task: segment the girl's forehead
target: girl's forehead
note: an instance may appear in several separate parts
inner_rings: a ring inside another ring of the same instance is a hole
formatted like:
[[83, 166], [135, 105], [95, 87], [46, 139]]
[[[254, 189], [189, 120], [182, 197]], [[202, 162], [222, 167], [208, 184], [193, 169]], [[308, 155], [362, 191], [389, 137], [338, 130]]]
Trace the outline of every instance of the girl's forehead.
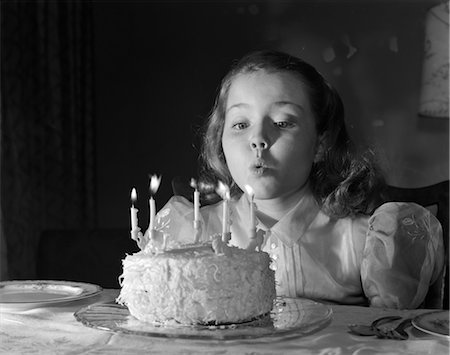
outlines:
[[285, 70], [274, 70], [260, 69], [258, 70], [238, 73], [231, 79], [230, 84], [230, 89], [239, 85], [245, 85], [251, 83], [259, 82], [260, 83], [265, 82], [278, 84], [279, 88], [282, 89], [287, 90], [291, 89], [296, 90], [305, 90], [307, 86], [305, 84], [303, 79], [300, 74]]
[[248, 72], [240, 73], [234, 76], [230, 83], [227, 97], [227, 101], [231, 100], [238, 99], [242, 96], [246, 96], [254, 94], [272, 95], [272, 97], [278, 97], [281, 99], [292, 100], [309, 101], [309, 97], [306, 86], [300, 76], [293, 72], [280, 70], [276, 71], [271, 71], [260, 69], [260, 70]]

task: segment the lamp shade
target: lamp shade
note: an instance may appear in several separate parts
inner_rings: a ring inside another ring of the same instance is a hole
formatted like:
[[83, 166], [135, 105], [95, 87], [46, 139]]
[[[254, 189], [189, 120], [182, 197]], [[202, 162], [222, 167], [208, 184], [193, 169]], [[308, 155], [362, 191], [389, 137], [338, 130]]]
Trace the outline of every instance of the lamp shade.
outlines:
[[425, 25], [425, 49], [423, 66], [422, 71], [422, 83], [420, 95], [420, 99], [419, 114], [424, 116], [449, 118], [449, 2], [447, 1], [431, 8], [427, 13]]

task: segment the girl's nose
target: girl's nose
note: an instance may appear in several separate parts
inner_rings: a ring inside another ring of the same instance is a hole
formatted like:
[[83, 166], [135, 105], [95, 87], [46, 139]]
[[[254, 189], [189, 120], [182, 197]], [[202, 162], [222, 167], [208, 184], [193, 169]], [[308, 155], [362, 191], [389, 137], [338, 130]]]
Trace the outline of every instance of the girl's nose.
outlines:
[[255, 127], [253, 133], [250, 138], [250, 143], [251, 149], [255, 151], [259, 151], [264, 150], [268, 148], [269, 144], [268, 138], [266, 133], [264, 127], [260, 126], [262, 127]]
[[261, 139], [257, 140], [256, 139], [251, 142], [251, 148], [254, 150], [263, 150], [267, 148], [267, 146], [268, 146], [266, 141]]

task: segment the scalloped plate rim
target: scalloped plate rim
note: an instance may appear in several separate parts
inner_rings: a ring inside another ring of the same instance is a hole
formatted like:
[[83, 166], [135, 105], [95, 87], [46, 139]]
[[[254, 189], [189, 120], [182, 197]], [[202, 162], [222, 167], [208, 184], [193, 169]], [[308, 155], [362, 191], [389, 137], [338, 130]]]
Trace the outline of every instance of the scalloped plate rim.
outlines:
[[[102, 287], [98, 285], [90, 283], [74, 281], [56, 280], [14, 280], [10, 281], [0, 281], [0, 307], [4, 308], [29, 307], [35, 307], [76, 301], [97, 295], [103, 291]], [[31, 293], [30, 298], [19, 301], [10, 300], [6, 301], [1, 299], [2, 292], [9, 291], [8, 289], [15, 289], [15, 292], [19, 294], [22, 289], [26, 293]], [[33, 300], [33, 292], [29, 292], [29, 290], [35, 288], [35, 295], [45, 295], [50, 292], [51, 289], [58, 290], [61, 295], [60, 297], [41, 299], [37, 298]], [[78, 292], [68, 292], [72, 288], [78, 290]]]

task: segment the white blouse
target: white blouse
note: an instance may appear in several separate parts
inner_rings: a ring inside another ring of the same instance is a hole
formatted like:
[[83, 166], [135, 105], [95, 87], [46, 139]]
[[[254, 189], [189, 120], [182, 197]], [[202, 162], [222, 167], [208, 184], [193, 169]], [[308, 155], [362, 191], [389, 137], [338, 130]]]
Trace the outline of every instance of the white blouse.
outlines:
[[[444, 251], [441, 226], [436, 218], [426, 209], [416, 204], [396, 202], [386, 203], [381, 206], [370, 216], [363, 215], [353, 218], [332, 219], [322, 212], [312, 196], [304, 196], [294, 208], [269, 229], [258, 220], [257, 229], [264, 231], [263, 250], [270, 254], [272, 261], [271, 267], [275, 270], [278, 296], [303, 297], [344, 304], [365, 305], [393, 308], [418, 308], [426, 296], [429, 286], [441, 277], [444, 264]], [[173, 196], [156, 217], [156, 228], [168, 235], [169, 242], [191, 243], [194, 239], [192, 203], [180, 196]], [[249, 245], [249, 202], [243, 194], [239, 200], [231, 202], [232, 236], [230, 244], [243, 248]], [[222, 203], [201, 207], [200, 212], [203, 224], [202, 240], [209, 240], [209, 236], [222, 232]]]

